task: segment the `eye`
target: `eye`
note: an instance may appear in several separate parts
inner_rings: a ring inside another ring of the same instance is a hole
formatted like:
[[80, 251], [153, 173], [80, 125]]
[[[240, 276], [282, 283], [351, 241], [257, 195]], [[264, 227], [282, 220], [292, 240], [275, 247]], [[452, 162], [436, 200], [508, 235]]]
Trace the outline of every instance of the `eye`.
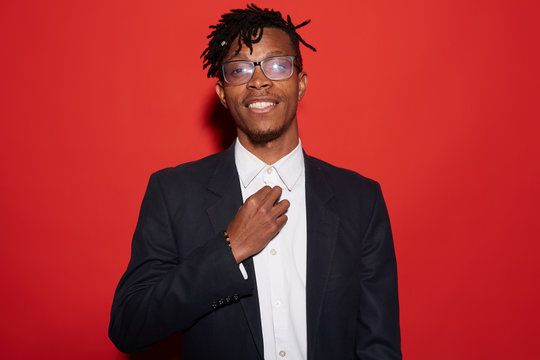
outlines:
[[226, 64], [224, 69], [227, 77], [228, 78], [230, 79], [243, 77], [250, 74], [252, 71], [252, 65], [251, 63], [243, 62], [232, 62]]
[[231, 73], [232, 75], [246, 73], [244, 72], [248, 72], [249, 71], [245, 68], [240, 67], [232, 69]]
[[281, 63], [275, 63], [271, 64], [271, 66], [272, 71], [273, 70], [278, 70], [276, 71], [282, 70], [286, 68], [286, 65]]
[[265, 70], [271, 73], [276, 74], [289, 73], [292, 65], [290, 59], [286, 57], [277, 57], [269, 59], [265, 65]]

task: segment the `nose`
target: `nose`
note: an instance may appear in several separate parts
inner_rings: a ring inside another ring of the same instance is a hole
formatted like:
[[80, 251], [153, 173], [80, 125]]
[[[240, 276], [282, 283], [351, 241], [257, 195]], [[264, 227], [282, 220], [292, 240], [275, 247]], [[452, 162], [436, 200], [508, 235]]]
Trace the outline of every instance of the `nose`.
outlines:
[[272, 85], [272, 81], [266, 77], [260, 65], [256, 65], [253, 71], [254, 71], [252, 76], [250, 80], [247, 84], [248, 88], [257, 89], [267, 88], [271, 86]]

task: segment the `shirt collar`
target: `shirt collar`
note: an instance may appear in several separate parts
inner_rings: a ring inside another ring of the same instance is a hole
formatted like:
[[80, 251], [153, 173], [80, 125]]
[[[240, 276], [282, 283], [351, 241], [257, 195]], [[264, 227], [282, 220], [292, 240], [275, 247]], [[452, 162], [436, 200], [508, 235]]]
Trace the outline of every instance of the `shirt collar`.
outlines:
[[289, 191], [292, 191], [299, 178], [304, 172], [304, 158], [300, 138], [298, 146], [289, 153], [273, 164], [268, 165], [251, 153], [239, 143], [238, 138], [235, 143], [235, 161], [240, 180], [244, 188], [247, 188], [252, 181], [260, 174], [263, 169], [273, 167], [277, 172], [279, 176]]

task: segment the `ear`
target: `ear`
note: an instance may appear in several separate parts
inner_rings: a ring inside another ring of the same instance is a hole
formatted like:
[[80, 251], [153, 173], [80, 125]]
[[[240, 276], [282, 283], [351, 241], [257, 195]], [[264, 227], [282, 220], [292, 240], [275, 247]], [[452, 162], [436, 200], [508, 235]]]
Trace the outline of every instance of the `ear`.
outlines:
[[308, 82], [308, 77], [307, 73], [303, 72], [299, 72], [301, 73], [298, 73], [298, 101], [302, 100], [305, 94]]
[[215, 89], [220, 101], [225, 108], [228, 109], [225, 93], [224, 86], [222, 80], [218, 80], [216, 83]]

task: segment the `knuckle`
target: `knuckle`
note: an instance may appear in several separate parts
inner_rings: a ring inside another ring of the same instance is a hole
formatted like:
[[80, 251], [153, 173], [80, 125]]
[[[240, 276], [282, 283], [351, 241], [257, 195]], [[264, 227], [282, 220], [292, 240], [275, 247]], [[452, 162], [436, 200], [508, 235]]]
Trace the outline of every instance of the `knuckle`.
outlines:
[[276, 226], [276, 222], [271, 220], [269, 217], [264, 223], [264, 227], [266, 227], [268, 229], [273, 230]]
[[253, 207], [257, 205], [258, 201], [258, 199], [253, 197], [250, 197], [246, 200], [244, 205], [246, 205], [248, 207]]

